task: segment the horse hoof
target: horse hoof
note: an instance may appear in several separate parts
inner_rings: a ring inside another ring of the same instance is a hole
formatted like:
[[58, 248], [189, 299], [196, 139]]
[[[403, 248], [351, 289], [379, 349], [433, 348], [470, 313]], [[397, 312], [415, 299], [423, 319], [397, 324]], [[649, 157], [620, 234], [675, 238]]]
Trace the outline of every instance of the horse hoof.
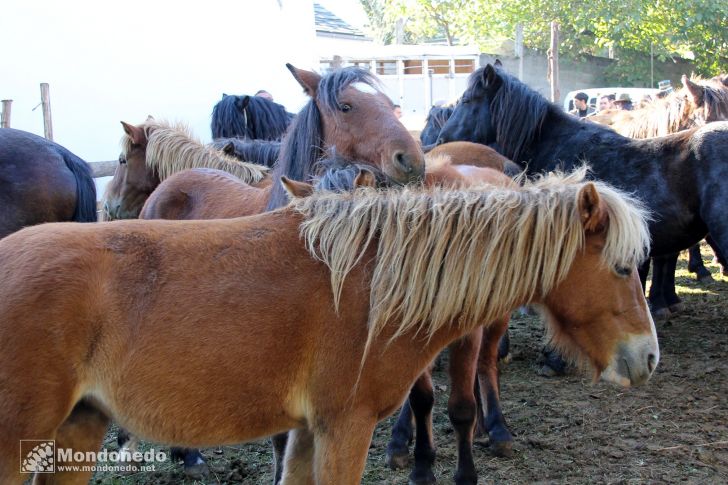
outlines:
[[714, 280], [714, 279], [711, 273], [706, 271], [707, 272], [699, 272], [696, 274], [696, 278], [698, 282], [710, 282]]
[[536, 371], [537, 375], [544, 377], [555, 377], [564, 375], [565, 374], [554, 369], [548, 365], [545, 364], [538, 367]]
[[490, 446], [490, 450], [493, 455], [497, 457], [506, 458], [511, 458], [513, 455], [513, 445], [512, 441], [501, 441], [495, 442], [491, 441]]
[[417, 473], [416, 476], [414, 470], [409, 479], [409, 485], [432, 485], [436, 483], [436, 479], [434, 475], [431, 470], [427, 470], [426, 472], [422, 473]]
[[407, 451], [403, 452], [390, 452], [388, 451], [386, 455], [386, 463], [389, 468], [393, 470], [399, 470], [408, 468], [409, 464], [409, 454]]
[[511, 356], [510, 351], [508, 354], [502, 357], [499, 357], [498, 363], [501, 364], [508, 364], [510, 363], [512, 359], [512, 354]]
[[685, 311], [685, 304], [682, 302], [678, 302], [673, 304], [672, 304], [668, 307], [671, 314], [681, 313], [681, 312]]
[[210, 471], [208, 466], [205, 462], [197, 464], [184, 467], [184, 472], [187, 477], [194, 480], [201, 480], [209, 476]]
[[653, 309], [652, 312], [653, 319], [657, 322], [664, 322], [670, 319], [671, 312], [668, 308], [662, 307], [664, 308]]

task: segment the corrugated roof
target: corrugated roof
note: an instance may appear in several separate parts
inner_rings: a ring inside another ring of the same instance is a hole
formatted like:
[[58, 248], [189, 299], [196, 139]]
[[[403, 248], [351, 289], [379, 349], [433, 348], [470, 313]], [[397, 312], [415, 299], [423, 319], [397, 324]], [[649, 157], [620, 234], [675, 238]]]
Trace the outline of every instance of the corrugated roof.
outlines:
[[315, 23], [316, 31], [347, 36], [359, 37], [363, 39], [365, 38], [365, 34], [359, 30], [353, 27], [318, 3], [314, 3], [315, 17]]

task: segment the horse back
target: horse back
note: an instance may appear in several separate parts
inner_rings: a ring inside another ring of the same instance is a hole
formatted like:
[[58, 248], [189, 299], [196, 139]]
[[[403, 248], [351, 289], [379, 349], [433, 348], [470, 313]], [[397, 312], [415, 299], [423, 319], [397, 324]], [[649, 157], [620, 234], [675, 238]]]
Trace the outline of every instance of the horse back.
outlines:
[[181, 171], [165, 179], [148, 198], [140, 214], [140, 219], [176, 219], [181, 220], [231, 218], [263, 213], [271, 185], [266, 183], [255, 186], [248, 185], [229, 173], [219, 170], [204, 168], [199, 168]]

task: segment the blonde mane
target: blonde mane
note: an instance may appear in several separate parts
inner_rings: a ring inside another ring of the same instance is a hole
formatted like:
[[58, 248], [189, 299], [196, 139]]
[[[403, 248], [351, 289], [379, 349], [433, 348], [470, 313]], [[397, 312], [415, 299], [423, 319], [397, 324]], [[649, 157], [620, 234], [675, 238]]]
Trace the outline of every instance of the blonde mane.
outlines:
[[717, 112], [717, 120], [728, 115], [728, 90], [718, 81], [714, 79], [705, 80], [693, 75], [690, 80], [704, 88], [704, 108], [697, 107], [689, 95], [688, 89], [684, 86], [678, 90], [671, 93], [663, 99], [657, 99], [631, 111], [619, 111], [610, 125], [614, 129], [624, 136], [641, 139], [669, 135], [683, 130], [706, 125], [705, 115], [707, 111]]
[[[334, 301], [337, 311], [344, 280], [371, 244], [376, 244], [376, 259], [371, 282], [369, 332], [365, 355], [372, 341], [386, 325], [397, 323], [392, 339], [409, 331], [424, 332], [429, 337], [443, 327], [452, 323], [471, 326], [493, 320], [516, 306], [548, 292], [566, 276], [574, 259], [584, 242], [584, 233], [577, 206], [577, 193], [585, 183], [586, 168], [567, 175], [547, 175], [517, 188], [453, 190], [411, 188], [383, 191], [367, 188], [344, 194], [316, 193], [310, 197], [292, 201], [292, 207], [304, 216], [300, 230], [310, 253], [330, 268]], [[631, 267], [645, 258], [650, 246], [645, 210], [635, 199], [601, 182], [593, 182], [610, 217], [602, 260], [610, 267]]]
[[[149, 119], [141, 126], [147, 139], [146, 156], [146, 162], [147, 166], [157, 171], [161, 181], [175, 173], [186, 169], [197, 168], [210, 168], [222, 170], [229, 173], [250, 184], [259, 182], [268, 174], [268, 167], [241, 161], [224, 153], [208, 145], [204, 145], [192, 135], [189, 127], [181, 123], [171, 124], [165, 121]], [[122, 149], [122, 154], [126, 155], [130, 151], [132, 142], [131, 138], [125, 134], [121, 141]]]

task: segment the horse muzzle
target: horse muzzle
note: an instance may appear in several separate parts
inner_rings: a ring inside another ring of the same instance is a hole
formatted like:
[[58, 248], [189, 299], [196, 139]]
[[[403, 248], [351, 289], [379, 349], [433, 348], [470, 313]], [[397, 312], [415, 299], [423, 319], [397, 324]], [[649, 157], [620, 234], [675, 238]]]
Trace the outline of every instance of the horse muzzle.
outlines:
[[620, 343], [610, 365], [605, 369], [601, 376], [603, 380], [616, 383], [626, 387], [644, 384], [648, 381], [658, 364], [660, 355], [656, 335], [635, 335], [627, 342]]

